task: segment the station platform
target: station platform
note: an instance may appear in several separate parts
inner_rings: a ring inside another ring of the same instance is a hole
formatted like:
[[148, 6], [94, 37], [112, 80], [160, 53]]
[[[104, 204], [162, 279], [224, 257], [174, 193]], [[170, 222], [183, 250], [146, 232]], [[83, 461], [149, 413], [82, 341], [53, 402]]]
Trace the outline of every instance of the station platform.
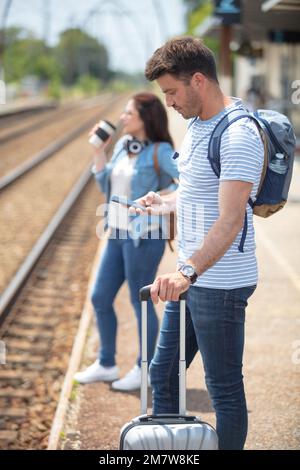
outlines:
[[54, 100], [47, 99], [39, 97], [30, 97], [26, 98], [23, 98], [12, 101], [5, 104], [0, 104], [0, 117], [8, 116], [16, 114], [21, 114], [25, 112], [32, 111], [39, 111], [43, 109], [49, 109], [54, 108], [58, 106], [58, 102]]
[[[256, 291], [250, 299], [246, 317], [246, 341], [244, 361], [244, 375], [249, 414], [249, 429], [246, 449], [299, 449], [300, 443], [300, 297], [300, 219], [299, 215], [300, 203], [300, 163], [297, 159], [288, 203], [285, 209], [269, 219], [255, 218], [257, 252], [259, 267], [259, 283]], [[118, 448], [120, 430], [122, 426], [140, 413], [138, 391], [127, 393], [113, 391], [108, 383], [98, 383], [86, 385], [74, 385], [73, 390], [57, 448], [66, 449], [95, 449], [112, 450]], [[124, 285], [120, 291], [115, 304], [119, 322], [118, 326], [117, 361], [121, 371], [121, 376], [128, 372], [134, 365], [137, 353], [137, 340], [135, 315], [129, 301], [128, 287]], [[187, 405], [189, 414], [195, 414], [214, 425], [215, 421], [214, 413], [205, 387], [204, 376], [200, 355], [198, 353], [187, 374]], [[93, 318], [87, 337], [80, 368], [84, 368], [95, 360], [98, 346], [98, 336]], [[185, 132], [186, 122], [171, 109], [170, 114], [170, 127], [178, 148]], [[175, 269], [176, 255], [167, 248], [159, 269], [159, 273], [171, 272]], [[161, 301], [157, 309], [161, 318], [164, 305]], [[103, 242], [100, 246], [98, 256], [103, 248]], [[149, 392], [149, 405], [152, 400]]]

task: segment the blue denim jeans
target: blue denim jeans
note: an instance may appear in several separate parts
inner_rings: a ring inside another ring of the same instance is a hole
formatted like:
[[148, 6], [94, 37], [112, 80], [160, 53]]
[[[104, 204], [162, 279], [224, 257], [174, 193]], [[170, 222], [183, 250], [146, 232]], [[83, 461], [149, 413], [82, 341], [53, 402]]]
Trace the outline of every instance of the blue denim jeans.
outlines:
[[[188, 292], [186, 315], [186, 361], [189, 366], [198, 350], [201, 354], [204, 367], [206, 385], [216, 413], [218, 439], [220, 449], [243, 449], [247, 433], [247, 410], [243, 384], [242, 361], [244, 342], [244, 332], [245, 310], [248, 298], [252, 295], [256, 286], [229, 290], [213, 289], [198, 287], [191, 287]], [[166, 413], [178, 413], [179, 403], [178, 365], [179, 357], [179, 302], [167, 302], [161, 327], [157, 348], [153, 359], [150, 365], [150, 374], [153, 391], [153, 413], [157, 414]]]
[[[110, 367], [115, 365], [117, 322], [116, 314], [113, 303], [118, 291], [125, 280], [127, 280], [130, 292], [130, 298], [136, 315], [138, 327], [140, 352], [136, 362], [140, 367], [141, 357], [141, 305], [139, 301], [139, 289], [143, 286], [152, 283], [165, 248], [165, 240], [159, 239], [155, 240], [147, 239], [142, 239], [138, 247], [135, 247], [131, 238], [127, 237], [126, 239], [109, 239], [101, 257], [97, 275], [91, 298], [95, 310], [100, 339], [99, 363], [104, 366]], [[149, 302], [148, 315], [148, 361], [150, 362], [153, 356], [155, 348], [158, 330], [158, 319], [154, 308], [152, 302]]]

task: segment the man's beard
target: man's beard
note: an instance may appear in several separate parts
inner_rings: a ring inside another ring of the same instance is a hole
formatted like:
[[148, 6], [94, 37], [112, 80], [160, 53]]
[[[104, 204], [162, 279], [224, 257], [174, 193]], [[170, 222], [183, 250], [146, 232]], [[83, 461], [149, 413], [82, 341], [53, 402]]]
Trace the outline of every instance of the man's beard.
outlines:
[[202, 107], [202, 105], [198, 94], [192, 90], [188, 89], [187, 88], [186, 97], [186, 104], [182, 110], [181, 108], [181, 113], [184, 118], [185, 119], [189, 119], [199, 115]]

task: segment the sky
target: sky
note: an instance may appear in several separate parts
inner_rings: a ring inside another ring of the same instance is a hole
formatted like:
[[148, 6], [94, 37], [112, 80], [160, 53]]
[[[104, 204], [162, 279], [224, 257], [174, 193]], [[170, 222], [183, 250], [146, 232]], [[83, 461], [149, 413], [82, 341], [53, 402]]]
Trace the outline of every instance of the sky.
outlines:
[[[144, 70], [145, 63], [155, 49], [165, 42], [169, 37], [185, 33], [185, 10], [182, 0], [47, 0], [13, 0], [7, 19], [6, 26], [21, 26], [31, 29], [38, 37], [47, 38], [47, 42], [53, 46], [57, 43], [60, 32], [70, 27], [81, 27], [89, 34], [99, 39], [107, 48], [110, 59], [110, 67], [114, 70], [122, 70], [126, 72], [136, 72]], [[6, 0], [0, 0], [0, 17], [2, 22], [3, 11]]]

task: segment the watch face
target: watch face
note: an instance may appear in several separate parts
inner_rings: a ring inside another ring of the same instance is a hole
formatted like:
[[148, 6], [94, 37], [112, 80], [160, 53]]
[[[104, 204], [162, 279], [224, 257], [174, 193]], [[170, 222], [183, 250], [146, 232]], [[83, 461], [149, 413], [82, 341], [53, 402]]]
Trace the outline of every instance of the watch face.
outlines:
[[182, 273], [187, 276], [191, 276], [195, 273], [194, 268], [190, 265], [186, 265], [181, 268]]

